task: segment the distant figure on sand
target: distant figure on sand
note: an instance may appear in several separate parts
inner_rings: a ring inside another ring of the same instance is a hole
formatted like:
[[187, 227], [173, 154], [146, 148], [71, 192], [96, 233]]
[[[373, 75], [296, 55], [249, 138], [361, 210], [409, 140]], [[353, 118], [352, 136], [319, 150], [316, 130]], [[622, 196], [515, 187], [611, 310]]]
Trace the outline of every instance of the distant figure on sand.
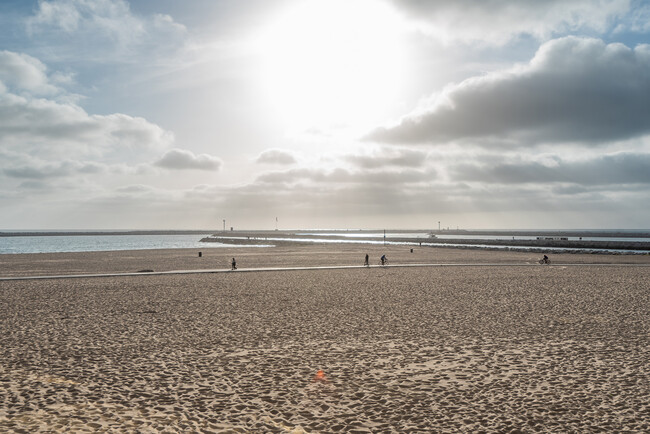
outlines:
[[542, 259], [538, 262], [541, 264], [549, 264], [550, 262], [550, 261], [547, 255], [544, 255]]
[[236, 265], [236, 261], [234, 257], [233, 256], [231, 263], [232, 268], [230, 269], [235, 270], [237, 269]]
[[386, 255], [382, 255], [380, 259], [382, 267], [383, 266], [383, 264], [384, 266], [387, 261]]
[[369, 266], [369, 256], [367, 253], [365, 256], [364, 266]]

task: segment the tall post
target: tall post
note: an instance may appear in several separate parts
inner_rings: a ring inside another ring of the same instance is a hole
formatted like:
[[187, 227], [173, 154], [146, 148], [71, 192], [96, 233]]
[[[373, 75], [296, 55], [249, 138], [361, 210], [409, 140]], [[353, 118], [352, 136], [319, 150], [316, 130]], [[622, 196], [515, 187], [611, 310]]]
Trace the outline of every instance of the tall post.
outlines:
[[383, 239], [383, 243], [385, 246], [386, 242], [386, 231], [384, 228]]
[[223, 232], [227, 231], [226, 230], [226, 221], [227, 220], [223, 219]]
[[440, 231], [440, 221], [438, 221], [438, 231]]

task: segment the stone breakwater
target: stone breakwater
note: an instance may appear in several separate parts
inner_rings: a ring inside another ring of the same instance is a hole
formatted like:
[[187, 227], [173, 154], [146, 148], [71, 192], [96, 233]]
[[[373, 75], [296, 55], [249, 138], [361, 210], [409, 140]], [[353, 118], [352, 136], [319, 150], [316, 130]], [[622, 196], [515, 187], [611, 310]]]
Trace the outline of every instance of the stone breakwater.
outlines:
[[[541, 248], [549, 247], [554, 248], [561, 248], [593, 250], [644, 250], [650, 253], [650, 242], [628, 241], [596, 241], [574, 240], [516, 240], [509, 239], [490, 240], [468, 239], [456, 240], [455, 238], [452, 243], [463, 244], [507, 245], [514, 247], [531, 246]], [[449, 240], [439, 239], [426, 240], [435, 244], [450, 242]]]
[[[612, 250], [624, 250], [650, 253], [650, 242], [636, 241], [602, 241], [541, 239], [537, 240], [499, 239], [457, 239], [396, 237], [386, 239], [392, 243], [401, 243], [411, 245], [435, 245], [441, 247], [489, 248], [491, 246], [506, 246], [516, 249], [533, 248], [541, 250], [545, 248], [575, 250], [573, 249], [588, 250], [594, 252]], [[248, 232], [236, 233], [221, 233], [199, 240], [203, 242], [215, 242], [238, 245], [255, 245], [265, 243], [276, 245], [289, 245], [307, 241], [315, 243], [339, 241], [349, 243], [380, 242], [383, 238], [371, 237], [353, 237], [326, 235], [306, 235], [290, 233], [280, 233], [268, 232], [264, 233]]]

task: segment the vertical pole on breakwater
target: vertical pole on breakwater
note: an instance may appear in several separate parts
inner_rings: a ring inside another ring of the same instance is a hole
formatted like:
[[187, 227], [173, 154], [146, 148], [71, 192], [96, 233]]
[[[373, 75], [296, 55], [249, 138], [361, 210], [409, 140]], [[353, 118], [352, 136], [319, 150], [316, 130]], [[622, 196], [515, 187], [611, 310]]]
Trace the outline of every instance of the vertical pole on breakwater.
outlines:
[[385, 246], [386, 242], [386, 231], [384, 228], [383, 239], [383, 243]]

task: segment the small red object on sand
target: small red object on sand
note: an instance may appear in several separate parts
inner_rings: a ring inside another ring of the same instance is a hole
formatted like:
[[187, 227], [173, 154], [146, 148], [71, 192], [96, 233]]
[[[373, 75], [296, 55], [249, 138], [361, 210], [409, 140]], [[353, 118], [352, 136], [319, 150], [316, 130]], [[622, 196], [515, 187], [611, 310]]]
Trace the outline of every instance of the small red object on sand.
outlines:
[[318, 370], [314, 378], [315, 381], [326, 381], [326, 377], [323, 370]]

